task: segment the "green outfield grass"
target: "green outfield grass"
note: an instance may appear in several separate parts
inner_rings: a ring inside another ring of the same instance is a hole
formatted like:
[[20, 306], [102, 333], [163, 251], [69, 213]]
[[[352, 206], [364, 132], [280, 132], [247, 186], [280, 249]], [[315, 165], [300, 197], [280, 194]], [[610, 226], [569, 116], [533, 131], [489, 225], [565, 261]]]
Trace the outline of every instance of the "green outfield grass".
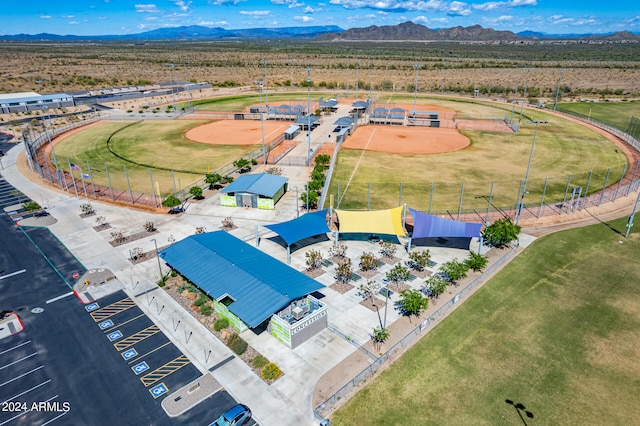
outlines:
[[572, 112], [601, 121], [623, 131], [627, 131], [629, 126], [631, 116], [635, 117], [636, 119], [640, 117], [640, 102], [635, 101], [633, 102], [586, 102], [558, 103], [556, 110], [561, 111]]
[[375, 379], [371, 381], [330, 417], [333, 425], [523, 425], [514, 407], [506, 403], [507, 399], [524, 405], [534, 415], [532, 419], [522, 415], [528, 425], [636, 424], [640, 414], [638, 399], [640, 392], [640, 293], [637, 288], [640, 278], [640, 234], [636, 229], [627, 240], [615, 231], [625, 233], [626, 217], [615, 221], [551, 234], [535, 242]]
[[[125, 164], [133, 191], [151, 193], [151, 180], [157, 182], [163, 195], [173, 193], [175, 180], [177, 189], [188, 185], [200, 178], [206, 173], [235, 160], [252, 150], [256, 146], [220, 145], [211, 145], [190, 141], [184, 137], [187, 130], [205, 123], [204, 121], [170, 120], [164, 121], [155, 120], [140, 122], [127, 127], [131, 122], [115, 122], [101, 123], [78, 133], [69, 136], [55, 146], [55, 151], [59, 163], [66, 171], [69, 157], [71, 162], [80, 165], [84, 172], [88, 171], [87, 160], [90, 164], [94, 183], [107, 186], [108, 182], [105, 164], [107, 165], [112, 188], [127, 189], [126, 176], [124, 172]], [[120, 129], [110, 141], [111, 150], [120, 156], [131, 161], [126, 161], [112, 154], [107, 148], [106, 142], [110, 134]], [[74, 171], [76, 177], [80, 177], [80, 172]], [[172, 176], [171, 170], [176, 171]]]
[[[464, 182], [463, 210], [486, 210], [489, 191], [494, 180], [493, 205], [509, 209], [516, 204], [521, 181], [525, 177], [535, 130], [535, 125], [526, 125], [517, 133], [474, 131], [461, 131], [472, 140], [468, 148], [456, 152], [433, 155], [395, 155], [343, 148], [339, 153], [328, 193], [333, 194], [334, 204], [347, 209], [366, 209], [368, 205], [368, 189], [371, 184], [371, 209], [391, 208], [401, 202], [418, 209], [437, 211], [458, 211], [461, 189]], [[569, 174], [571, 174], [571, 186], [579, 186], [591, 193], [602, 189], [608, 168], [612, 168], [607, 183], [612, 184], [620, 178], [624, 166], [628, 164], [626, 157], [616, 146], [597, 133], [578, 124], [536, 110], [527, 112], [523, 121], [531, 119], [548, 120], [549, 124], [539, 124], [524, 204], [537, 205], [541, 202], [546, 178], [549, 178], [544, 202], [561, 201], [564, 197]], [[467, 118], [478, 118], [503, 114], [507, 110], [487, 104], [468, 105], [465, 101], [431, 100], [421, 101], [454, 109], [464, 108]], [[402, 183], [402, 198], [400, 198], [400, 183]], [[434, 185], [433, 197], [431, 193], [432, 181]], [[354, 167], [360, 162], [354, 174]]]

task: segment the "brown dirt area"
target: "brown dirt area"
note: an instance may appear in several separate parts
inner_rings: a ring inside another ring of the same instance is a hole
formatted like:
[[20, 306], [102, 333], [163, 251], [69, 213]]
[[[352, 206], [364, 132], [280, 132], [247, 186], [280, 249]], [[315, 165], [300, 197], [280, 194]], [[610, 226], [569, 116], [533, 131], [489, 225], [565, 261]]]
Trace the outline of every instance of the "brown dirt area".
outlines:
[[[186, 137], [191, 140], [198, 142], [210, 144], [235, 145], [258, 145], [262, 144], [262, 126], [260, 121], [248, 120], [218, 120], [195, 128], [190, 130], [186, 133]], [[288, 128], [289, 123], [264, 121], [264, 140], [268, 142], [280, 135]]]
[[406, 155], [419, 154], [435, 154], [460, 150], [470, 145], [470, 139], [462, 135], [457, 130], [423, 127], [388, 126], [376, 125], [359, 126], [359, 128], [343, 143], [343, 148], [358, 149], [364, 149], [372, 151]]

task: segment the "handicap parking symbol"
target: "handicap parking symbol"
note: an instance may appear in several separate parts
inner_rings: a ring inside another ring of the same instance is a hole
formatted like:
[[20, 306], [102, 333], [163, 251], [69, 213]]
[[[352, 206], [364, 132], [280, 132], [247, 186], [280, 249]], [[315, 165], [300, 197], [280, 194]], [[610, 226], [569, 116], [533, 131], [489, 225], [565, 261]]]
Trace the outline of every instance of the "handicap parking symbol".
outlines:
[[95, 303], [95, 302], [85, 306], [85, 308], [87, 312], [91, 312], [99, 308], [99, 307], [98, 303]]
[[162, 383], [148, 390], [152, 395], [155, 398], [157, 398], [163, 394], [168, 392], [168, 388], [166, 387], [164, 383]]
[[109, 320], [104, 321], [99, 324], [100, 329], [103, 330], [113, 326], [114, 325], [113, 321], [109, 319]]
[[119, 330], [117, 330], [113, 332], [108, 334], [107, 336], [109, 340], [109, 341], [113, 341], [122, 338], [123, 336], [122, 332]]
[[121, 352], [121, 356], [125, 359], [123, 360], [128, 360], [138, 355], [137, 351], [134, 349], [130, 349], [122, 353]]
[[133, 366], [132, 369], [135, 374], [138, 375], [149, 369], [149, 367], [147, 363], [143, 361], [143, 362], [140, 363]]

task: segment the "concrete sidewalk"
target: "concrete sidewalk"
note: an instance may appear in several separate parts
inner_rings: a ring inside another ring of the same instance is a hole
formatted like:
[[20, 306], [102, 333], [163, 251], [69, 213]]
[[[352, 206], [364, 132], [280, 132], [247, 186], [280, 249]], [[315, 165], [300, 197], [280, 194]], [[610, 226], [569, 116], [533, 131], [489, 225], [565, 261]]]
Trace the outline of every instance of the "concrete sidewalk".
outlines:
[[[145, 252], [168, 245], [172, 239], [176, 241], [194, 233], [196, 227], [205, 226], [207, 231], [214, 231], [220, 228], [222, 219], [231, 215], [238, 228], [231, 232], [253, 244], [256, 224], [275, 223], [291, 219], [302, 213], [298, 208], [298, 202], [293, 191], [286, 194], [275, 211], [221, 207], [214, 196], [202, 202], [190, 205], [185, 214], [177, 216], [139, 211], [105, 204], [41, 186], [23, 176], [15, 164], [23, 146], [17, 146], [8, 153], [4, 160], [2, 173], [8, 182], [39, 203], [58, 221], [48, 227], [88, 270], [108, 269], [117, 277], [100, 289], [90, 285], [87, 298], [96, 298], [121, 289], [126, 292], [203, 374], [210, 371], [218, 382], [237, 400], [250, 406], [257, 421], [262, 424], [309, 425], [318, 423], [313, 417], [312, 397], [315, 385], [320, 376], [355, 350], [354, 346], [326, 330], [293, 351], [265, 332], [258, 335], [251, 331], [242, 333], [243, 338], [265, 356], [279, 365], [285, 375], [269, 386], [209, 331], [184, 309], [169, 295], [155, 284], [159, 276], [158, 263], [155, 257], [134, 265], [130, 259], [130, 250], [138, 246]], [[122, 231], [126, 236], [141, 231], [143, 223], [152, 220], [159, 231], [153, 235], [115, 248], [110, 243], [112, 231]], [[99, 216], [104, 216], [112, 228], [99, 231], [94, 230], [96, 216], [80, 217], [80, 205], [90, 201]], [[308, 169], [291, 167], [287, 171], [295, 185], [302, 187], [307, 178]], [[280, 246], [266, 247], [279, 260], [286, 261], [286, 253]], [[162, 265], [163, 273], [167, 272], [166, 266]]]

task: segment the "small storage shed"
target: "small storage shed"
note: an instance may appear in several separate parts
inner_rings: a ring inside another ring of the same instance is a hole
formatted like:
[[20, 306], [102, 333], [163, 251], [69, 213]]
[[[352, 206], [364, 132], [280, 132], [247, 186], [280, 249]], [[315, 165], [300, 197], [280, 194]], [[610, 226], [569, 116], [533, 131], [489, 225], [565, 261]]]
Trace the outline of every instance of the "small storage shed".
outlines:
[[233, 183], [222, 189], [220, 198], [222, 206], [236, 207], [238, 206], [273, 210], [275, 205], [287, 190], [287, 186], [288, 178], [265, 173], [251, 174], [242, 175], [236, 179]]

